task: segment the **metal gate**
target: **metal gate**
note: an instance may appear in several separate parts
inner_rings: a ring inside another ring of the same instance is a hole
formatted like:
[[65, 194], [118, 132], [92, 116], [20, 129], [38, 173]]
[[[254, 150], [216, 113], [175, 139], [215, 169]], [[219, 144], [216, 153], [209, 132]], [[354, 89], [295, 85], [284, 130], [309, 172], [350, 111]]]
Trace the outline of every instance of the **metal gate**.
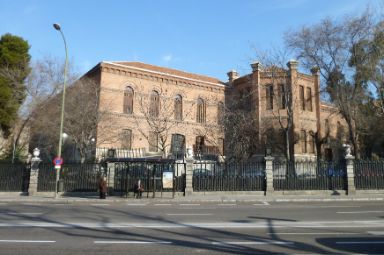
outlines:
[[177, 163], [173, 160], [167, 159], [146, 159], [135, 158], [131, 159], [121, 159], [117, 162], [109, 162], [108, 175], [112, 175], [114, 171], [113, 188], [114, 192], [119, 193], [123, 196], [128, 197], [134, 197], [134, 186], [139, 180], [144, 187], [143, 197], [162, 197], [166, 195], [173, 198], [176, 192], [184, 192], [185, 188], [185, 163]]

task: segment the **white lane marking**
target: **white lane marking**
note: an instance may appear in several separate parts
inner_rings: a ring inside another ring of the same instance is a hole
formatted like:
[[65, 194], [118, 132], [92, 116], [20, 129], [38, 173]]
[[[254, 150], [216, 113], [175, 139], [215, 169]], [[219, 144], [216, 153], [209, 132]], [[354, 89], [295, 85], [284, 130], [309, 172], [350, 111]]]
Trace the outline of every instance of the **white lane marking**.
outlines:
[[367, 231], [368, 234], [375, 235], [384, 235], [384, 231]]
[[7, 205], [9, 203], [0, 203], [0, 205]]
[[92, 206], [109, 206], [109, 204], [98, 203], [96, 204], [89, 204]]
[[15, 216], [20, 215], [40, 215], [44, 213], [37, 213], [27, 212], [23, 213], [9, 212], [3, 212], [5, 213], [0, 213], [0, 215], [11, 215]]
[[347, 206], [335, 205], [333, 206], [314, 206], [312, 207], [319, 208], [359, 208], [362, 206]]
[[133, 203], [129, 203], [125, 205], [130, 206], [146, 206], [147, 204], [146, 203], [140, 204]]
[[169, 206], [173, 204], [171, 204], [154, 204], [154, 206]]
[[308, 232], [298, 233], [280, 232], [271, 232], [266, 234], [273, 235], [271, 234], [276, 235], [356, 235], [361, 233], [356, 233], [338, 232], [312, 232], [314, 233]]
[[265, 242], [259, 241], [236, 241], [232, 242], [211, 242], [211, 244], [216, 245], [267, 245], [272, 244], [287, 245], [291, 245], [295, 243], [293, 242], [275, 241], [263, 241]]
[[181, 206], [200, 206], [200, 204], [178, 204]]
[[64, 203], [56, 203], [51, 205], [55, 205], [62, 206], [65, 205], [70, 205], [72, 204]]
[[173, 242], [163, 241], [94, 241], [95, 244], [170, 244]]
[[213, 214], [209, 213], [195, 214], [190, 213], [188, 215], [187, 213], [185, 214], [175, 214], [167, 213], [168, 216], [208, 216]]
[[40, 203], [23, 203], [21, 204], [30, 206], [32, 205], [33, 206], [43, 205]]
[[224, 204], [216, 204], [219, 206], [235, 206], [238, 204], [228, 204], [222, 203]]
[[336, 213], [343, 214], [357, 214], [372, 213], [384, 213], [384, 211], [349, 211], [349, 212], [347, 211], [345, 212], [338, 212]]
[[[130, 222], [117, 222], [113, 223], [93, 222], [69, 222], [55, 223], [40, 221], [39, 222], [33, 221], [20, 221], [16, 222], [12, 222], [8, 223], [0, 222], [0, 227], [29, 227], [52, 228], [144, 228], [148, 229], [159, 228], [189, 228], [193, 227], [197, 228], [214, 229], [228, 229], [232, 228], [245, 229], [262, 229], [271, 228], [270, 223], [266, 222], [250, 222], [244, 223], [222, 222], [205, 222], [207, 223], [195, 222], [169, 223], [152, 223], [138, 222], [134, 223]], [[376, 221], [308, 221], [300, 222], [274, 221], [273, 226], [275, 229], [280, 228], [311, 228], [315, 229], [332, 228], [362, 228], [373, 227], [380, 228], [384, 227], [384, 220], [378, 220]]]
[[384, 241], [344, 241], [342, 242], [336, 242], [336, 244], [384, 244]]
[[260, 204], [253, 204], [254, 206], [258, 206], [271, 205], [267, 202], [265, 201]]
[[0, 240], [1, 243], [54, 243], [57, 241], [41, 240]]

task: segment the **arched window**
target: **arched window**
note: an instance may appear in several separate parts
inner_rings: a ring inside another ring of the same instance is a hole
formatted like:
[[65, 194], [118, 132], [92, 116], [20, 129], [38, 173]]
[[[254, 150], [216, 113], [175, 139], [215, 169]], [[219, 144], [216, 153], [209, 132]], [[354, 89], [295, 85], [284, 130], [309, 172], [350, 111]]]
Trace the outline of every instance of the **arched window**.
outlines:
[[205, 103], [203, 99], [199, 98], [197, 101], [197, 112], [196, 121], [199, 123], [205, 123], [206, 121], [206, 107]]
[[302, 153], [307, 153], [307, 134], [305, 130], [301, 130], [301, 145]]
[[152, 91], [151, 95], [150, 96], [150, 100], [149, 113], [151, 117], [158, 117], [159, 115], [159, 106], [160, 108], [159, 93], [156, 91]]
[[181, 95], [177, 95], [175, 98], [174, 103], [174, 116], [175, 120], [182, 120], [183, 112], [183, 104]]
[[223, 125], [224, 123], [224, 104], [223, 102], [219, 102], [218, 104], [217, 115], [217, 120], [219, 125]]
[[123, 113], [130, 114], [134, 113], [133, 112], [133, 103], [134, 91], [131, 87], [127, 86], [124, 91], [124, 96], [123, 109]]
[[184, 155], [185, 151], [185, 136], [180, 134], [172, 134], [171, 147], [171, 152], [173, 156], [177, 159], [182, 159]]

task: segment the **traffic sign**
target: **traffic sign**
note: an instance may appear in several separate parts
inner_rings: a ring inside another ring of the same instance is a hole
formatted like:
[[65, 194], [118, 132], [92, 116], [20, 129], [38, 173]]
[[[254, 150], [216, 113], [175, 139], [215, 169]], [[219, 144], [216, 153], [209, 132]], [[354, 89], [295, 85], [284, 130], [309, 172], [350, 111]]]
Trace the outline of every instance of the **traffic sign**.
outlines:
[[59, 165], [59, 166], [63, 164], [63, 158], [59, 157], [55, 157], [53, 161], [53, 162], [55, 165]]

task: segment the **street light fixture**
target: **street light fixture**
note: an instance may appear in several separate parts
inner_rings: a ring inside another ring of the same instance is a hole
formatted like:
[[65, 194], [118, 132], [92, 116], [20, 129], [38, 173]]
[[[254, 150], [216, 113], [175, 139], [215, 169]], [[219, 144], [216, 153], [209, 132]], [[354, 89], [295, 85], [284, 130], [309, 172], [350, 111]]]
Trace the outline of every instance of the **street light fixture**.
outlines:
[[[68, 59], [68, 55], [67, 46], [64, 34], [63, 33], [59, 24], [56, 23], [52, 25], [56, 30], [60, 32], [63, 39], [65, 50], [65, 56], [64, 77], [63, 88], [62, 97], [61, 112], [60, 125], [59, 138], [58, 153], [57, 158], [61, 158], [62, 149], [63, 135], [64, 111], [65, 113], [65, 97], [66, 81], [67, 71]], [[56, 177], [55, 194], [55, 198], [57, 198], [58, 187], [58, 183], [60, 174], [60, 169], [58, 166], [56, 169]]]

